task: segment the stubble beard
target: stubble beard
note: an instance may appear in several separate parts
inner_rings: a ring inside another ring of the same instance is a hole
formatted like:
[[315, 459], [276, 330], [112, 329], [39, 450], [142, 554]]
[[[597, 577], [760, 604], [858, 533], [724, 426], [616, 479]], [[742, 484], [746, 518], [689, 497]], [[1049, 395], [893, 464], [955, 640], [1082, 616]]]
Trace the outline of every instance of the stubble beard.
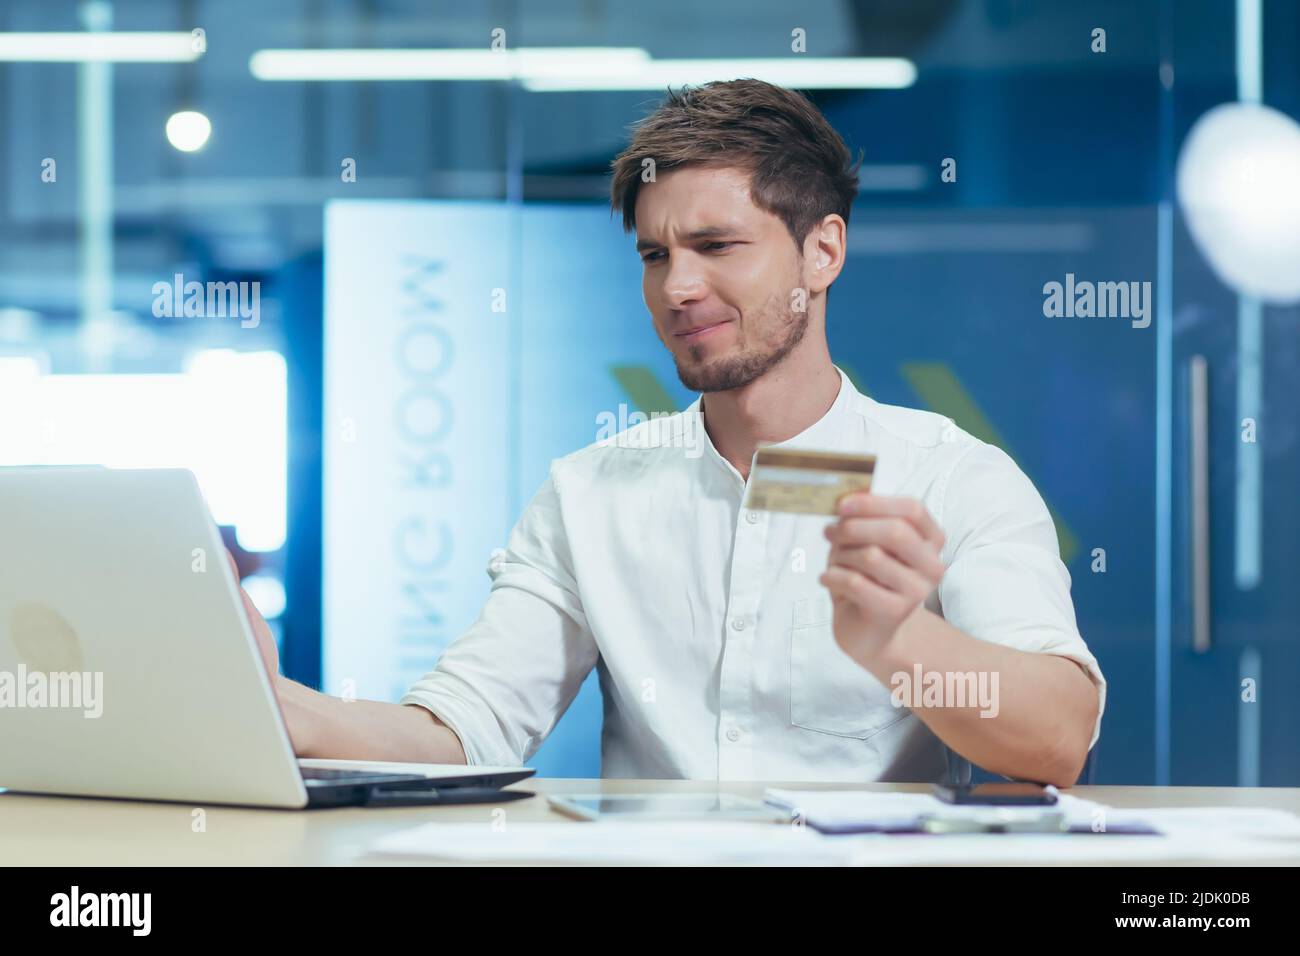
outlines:
[[785, 312], [784, 337], [776, 346], [742, 348], [739, 354], [725, 356], [705, 365], [698, 364], [706, 351], [703, 346], [688, 346], [688, 353], [693, 364], [686, 366], [680, 360], [676, 362], [679, 379], [688, 390], [696, 392], [715, 392], [741, 388], [755, 381], [785, 359], [801, 343], [809, 324], [809, 312], [795, 313], [778, 299], [778, 305], [770, 311]]

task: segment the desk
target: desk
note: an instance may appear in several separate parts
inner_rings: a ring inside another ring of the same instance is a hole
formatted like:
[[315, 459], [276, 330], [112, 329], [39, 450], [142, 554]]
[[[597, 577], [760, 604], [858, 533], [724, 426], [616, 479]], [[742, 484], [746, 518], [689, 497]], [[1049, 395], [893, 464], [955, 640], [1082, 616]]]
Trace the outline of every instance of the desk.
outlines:
[[[206, 806], [206, 832], [192, 831], [192, 805], [32, 796], [0, 792], [0, 863], [11, 865], [95, 866], [262, 865], [372, 865], [399, 862], [364, 854], [369, 844], [381, 835], [430, 821], [491, 823], [493, 809], [504, 806], [508, 821], [572, 821], [550, 809], [541, 797], [500, 804], [367, 810], [354, 808], [302, 811], [267, 810]], [[1073, 788], [1070, 793], [1116, 807], [1232, 806], [1277, 808], [1300, 814], [1300, 788], [1219, 788], [1094, 786]], [[539, 793], [578, 792], [725, 792], [760, 798], [765, 786], [927, 792], [927, 785], [766, 783], [683, 781], [594, 780], [549, 778], [524, 780], [510, 787]], [[1212, 865], [1257, 865], [1259, 859], [1215, 860]], [[1300, 850], [1293, 858], [1269, 860], [1269, 864], [1300, 865]], [[1072, 864], [1065, 844], [1059, 864]]]

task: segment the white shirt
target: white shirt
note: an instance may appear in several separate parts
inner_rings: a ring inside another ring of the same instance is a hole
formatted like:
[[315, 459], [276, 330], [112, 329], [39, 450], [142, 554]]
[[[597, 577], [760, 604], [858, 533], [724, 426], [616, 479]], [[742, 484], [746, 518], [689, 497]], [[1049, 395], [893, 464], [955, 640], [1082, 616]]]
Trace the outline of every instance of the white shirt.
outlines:
[[[829, 594], [819, 581], [830, 547], [822, 532], [830, 518], [742, 510], [745, 481], [708, 440], [699, 398], [682, 413], [645, 422], [551, 463], [550, 473], [512, 531], [506, 550], [490, 564], [491, 591], [479, 618], [400, 701], [428, 708], [458, 734], [470, 764], [526, 764], [559, 720], [593, 666], [604, 696], [602, 776], [615, 777], [799, 781], [939, 780], [946, 769], [945, 747], [919, 718], [892, 702], [889, 688], [849, 658], [833, 640]], [[782, 446], [876, 454], [873, 492], [920, 498], [946, 535], [944, 577], [925, 605], [974, 638], [1079, 661], [1099, 690], [1098, 738], [1106, 681], [1079, 633], [1052, 520], [1037, 490], [1009, 457], [936, 414], [878, 403], [858, 392], [841, 371], [841, 392], [825, 416]]]

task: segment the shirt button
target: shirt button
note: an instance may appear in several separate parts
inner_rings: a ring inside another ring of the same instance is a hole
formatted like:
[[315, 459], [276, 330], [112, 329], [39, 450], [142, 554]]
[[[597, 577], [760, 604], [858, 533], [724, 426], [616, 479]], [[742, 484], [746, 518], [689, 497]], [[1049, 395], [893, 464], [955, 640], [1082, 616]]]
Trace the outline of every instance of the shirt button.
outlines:
[[733, 727], [727, 731], [726, 735], [729, 741], [734, 742], [738, 741], [741, 735], [739, 730]]
[[746, 620], [739, 618], [732, 620], [731, 626], [736, 632], [743, 631], [746, 627]]
[[748, 523], [755, 524], [758, 522], [760, 517], [758, 511], [751, 510], [746, 513], [746, 519]]

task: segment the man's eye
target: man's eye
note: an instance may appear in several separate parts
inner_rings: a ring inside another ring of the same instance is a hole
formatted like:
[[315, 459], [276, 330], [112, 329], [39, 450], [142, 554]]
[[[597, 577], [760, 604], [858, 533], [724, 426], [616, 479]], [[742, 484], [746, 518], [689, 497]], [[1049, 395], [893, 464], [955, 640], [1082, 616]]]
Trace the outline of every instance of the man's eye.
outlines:
[[727, 241], [715, 241], [706, 244], [705, 248], [710, 251], [721, 251], [723, 248], [728, 247], [734, 243]]
[[657, 261], [663, 254], [663, 250], [655, 250], [642, 256], [642, 262], [648, 262]]

